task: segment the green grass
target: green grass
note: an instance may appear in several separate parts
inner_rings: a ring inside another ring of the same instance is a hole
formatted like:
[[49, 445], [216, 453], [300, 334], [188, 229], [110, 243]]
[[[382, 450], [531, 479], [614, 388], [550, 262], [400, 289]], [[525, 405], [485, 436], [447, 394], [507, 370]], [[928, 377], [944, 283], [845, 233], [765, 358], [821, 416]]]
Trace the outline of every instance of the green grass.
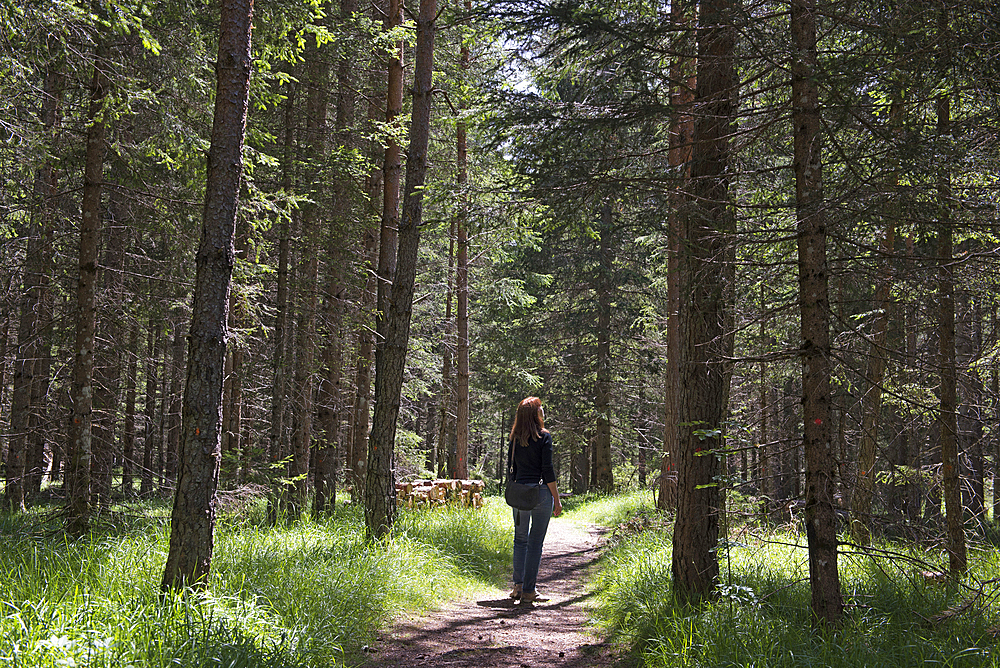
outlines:
[[[0, 668], [81, 666], [250, 668], [351, 665], [358, 662], [358, 651], [401, 612], [426, 609], [460, 593], [478, 592], [503, 586], [509, 576], [511, 524], [509, 509], [495, 497], [482, 510], [446, 509], [401, 514], [391, 537], [374, 544], [365, 543], [362, 518], [356, 508], [339, 507], [331, 519], [274, 528], [265, 526], [261, 507], [248, 506], [219, 520], [211, 580], [205, 593], [161, 597], [158, 587], [166, 552], [168, 530], [164, 506], [135, 506], [101, 518], [98, 529], [84, 539], [71, 540], [58, 531], [59, 518], [42, 510], [19, 516], [0, 515]], [[743, 527], [728, 555], [722, 555], [722, 583], [718, 600], [698, 606], [676, 606], [671, 595], [671, 517], [652, 511], [650, 494], [637, 492], [613, 497], [585, 496], [566, 499], [567, 517], [579, 522], [610, 525], [606, 548], [592, 586], [598, 594], [592, 611], [603, 630], [630, 649], [638, 665], [651, 667], [826, 666], [835, 668], [934, 666], [961, 668], [1000, 666], [993, 632], [1000, 627], [1000, 550], [984, 542], [970, 551], [973, 567], [960, 584], [940, 584], [923, 578], [918, 562], [842, 554], [840, 567], [847, 612], [841, 628], [815, 631], [810, 624], [805, 539], [792, 531]], [[888, 543], [878, 546], [936, 564], [946, 562], [941, 552]], [[937, 620], [935, 616], [966, 601], [976, 589], [984, 592], [964, 611]]]
[[[926, 580], [919, 572], [924, 567], [913, 561], [842, 554], [839, 565], [847, 612], [840, 629], [813, 630], [809, 612], [810, 595], [804, 535], [747, 530], [736, 538], [728, 560], [721, 554], [722, 584], [716, 601], [696, 606], [680, 606], [671, 599], [671, 533], [652, 518], [654, 514], [646, 507], [618, 525], [612, 536], [595, 583], [598, 594], [594, 613], [605, 630], [631, 650], [638, 665], [650, 667], [777, 667], [820, 666], [839, 668], [874, 666], [881, 668], [920, 666], [975, 667], [1000, 666], [994, 630], [1000, 625], [1000, 584], [990, 581], [1000, 576], [1000, 562], [995, 548], [977, 550], [972, 570], [960, 585], [945, 585]], [[935, 563], [947, 563], [942, 555], [896, 544], [878, 546]], [[934, 616], [969, 599], [975, 589], [985, 592], [966, 612], [936, 621]], [[582, 515], [589, 513], [585, 507], [576, 511]]]
[[567, 517], [575, 521], [610, 527], [615, 527], [639, 516], [651, 514], [652, 494], [649, 490], [640, 490], [612, 496], [591, 494], [570, 496], [562, 500]]
[[275, 529], [260, 524], [261, 511], [219, 520], [211, 580], [206, 592], [161, 598], [158, 589], [167, 547], [167, 524], [155, 508], [107, 523], [84, 539], [71, 540], [51, 528], [44, 515], [0, 516], [0, 666], [175, 666], [196, 667], [331, 666], [344, 664], [400, 611], [429, 607], [460, 591], [478, 590], [502, 584], [510, 557], [510, 532], [504, 507], [494, 501], [479, 511], [450, 509], [402, 515], [392, 536], [375, 544], [365, 543], [362, 519], [355, 508], [339, 508], [336, 517], [320, 523], [306, 521]]

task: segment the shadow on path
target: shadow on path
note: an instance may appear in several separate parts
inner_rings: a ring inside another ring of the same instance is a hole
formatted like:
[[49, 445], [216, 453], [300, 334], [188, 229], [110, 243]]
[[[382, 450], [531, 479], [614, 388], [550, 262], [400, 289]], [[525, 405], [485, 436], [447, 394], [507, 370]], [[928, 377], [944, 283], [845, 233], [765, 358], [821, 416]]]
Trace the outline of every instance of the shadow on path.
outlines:
[[586, 575], [598, 556], [597, 543], [599, 532], [579, 527], [564, 521], [553, 520], [549, 526], [538, 579], [541, 598], [533, 604], [520, 604], [507, 597], [453, 601], [443, 609], [399, 621], [381, 641], [368, 649], [366, 668], [397, 668], [417, 666], [431, 668], [519, 668], [523, 667], [598, 668], [625, 665], [612, 648], [592, 635], [584, 605], [591, 595], [583, 589]]

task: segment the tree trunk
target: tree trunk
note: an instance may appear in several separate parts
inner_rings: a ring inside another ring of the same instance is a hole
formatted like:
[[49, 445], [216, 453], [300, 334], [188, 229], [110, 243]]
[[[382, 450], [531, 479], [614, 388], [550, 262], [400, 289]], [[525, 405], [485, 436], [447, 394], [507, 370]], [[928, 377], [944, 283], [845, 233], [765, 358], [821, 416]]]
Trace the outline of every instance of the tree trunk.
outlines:
[[400, 221], [398, 255], [391, 296], [381, 332], [385, 343], [376, 352], [375, 405], [369, 451], [369, 467], [366, 483], [366, 533], [369, 538], [383, 537], [391, 528], [395, 512], [395, 495], [392, 465], [396, 428], [409, 334], [422, 212], [423, 188], [426, 174], [432, 92], [433, 52], [436, 9], [436, 0], [421, 0], [416, 23], [416, 52], [411, 123], [409, 137], [404, 205]]
[[[306, 258], [303, 269], [303, 298], [297, 330], [297, 352], [294, 388], [294, 411], [292, 443], [292, 459], [290, 476], [294, 483], [294, 491], [290, 499], [288, 520], [296, 520], [305, 507], [307, 499], [313, 412], [313, 365], [315, 357], [315, 338], [317, 299], [318, 261], [315, 248], [305, 248], [302, 256]], [[315, 224], [314, 221], [305, 223], [304, 230]]]
[[[767, 368], [766, 364], [762, 359], [760, 363], [759, 376], [759, 408], [760, 412], [759, 425], [759, 453], [758, 458], [760, 474], [760, 481], [758, 486], [761, 514], [764, 521], [768, 518], [770, 511], [770, 503], [773, 493], [769, 440], [770, 436], [768, 426], [769, 409], [768, 394], [769, 390]], [[766, 331], [767, 323], [767, 316], [763, 311], [761, 315], [759, 336], [762, 356], [769, 342]], [[761, 309], [765, 312], [765, 288], [762, 280], [761, 285]]]
[[[663, 455], [661, 461], [657, 507], [661, 510], [677, 508], [677, 457], [679, 442], [680, 373], [682, 352], [679, 315], [682, 279], [681, 275], [682, 223], [680, 212], [686, 201], [685, 191], [690, 175], [694, 121], [691, 111], [696, 86], [695, 71], [695, 60], [688, 51], [691, 47], [690, 31], [686, 30], [678, 41], [680, 54], [675, 57], [671, 66], [671, 103], [674, 111], [670, 119], [668, 160], [672, 173], [678, 174], [679, 181], [670, 192], [671, 205], [668, 222], [667, 327], [667, 356], [665, 372]], [[690, 12], [693, 2], [675, 0], [671, 5], [671, 21], [677, 29], [687, 28], [691, 22]]]
[[130, 328], [129, 345], [127, 353], [128, 363], [126, 378], [124, 420], [121, 443], [122, 461], [122, 475], [121, 479], [122, 493], [125, 500], [132, 500], [134, 493], [133, 483], [134, 471], [135, 443], [135, 423], [137, 386], [139, 331], [138, 325], [134, 323]]
[[[959, 475], [957, 420], [957, 382], [955, 336], [955, 313], [953, 249], [953, 233], [951, 215], [951, 188], [949, 167], [943, 164], [939, 167], [938, 196], [939, 215], [938, 234], [938, 273], [940, 400], [939, 434], [942, 463], [943, 488], [948, 535], [947, 547], [951, 573], [965, 572], [967, 565]], [[943, 142], [950, 133], [950, 96], [946, 94], [939, 97], [937, 103], [937, 133]], [[942, 161], [947, 161], [942, 150]]]
[[[54, 263], [53, 240], [53, 227], [49, 222], [45, 229], [40, 231], [43, 235], [39, 268], [38, 301], [37, 306], [39, 310], [37, 322], [35, 360], [31, 386], [31, 394], [28, 427], [27, 490], [28, 497], [34, 497], [40, 494], [45, 468], [45, 452], [47, 437], [49, 433], [48, 400], [51, 380], [53, 325], [53, 306], [54, 296], [50, 287], [50, 271]], [[52, 186], [54, 198], [55, 183], [53, 178]]]
[[[278, 263], [276, 294], [276, 315], [274, 329], [274, 353], [273, 362], [274, 372], [271, 396], [271, 409], [268, 454], [270, 467], [269, 474], [272, 478], [272, 490], [268, 508], [269, 520], [275, 522], [284, 494], [284, 486], [280, 479], [282, 475], [278, 468], [285, 455], [285, 401], [287, 385], [287, 343], [290, 339], [288, 280], [290, 260], [290, 222], [283, 218], [279, 223]], [[295, 109], [295, 85], [290, 83], [290, 90], [285, 102], [282, 171], [283, 190], [291, 194], [294, 178], [294, 161], [293, 156]]]
[[794, 128], [794, 163], [796, 194], [802, 375], [803, 434], [806, 465], [806, 489], [805, 510], [813, 616], [816, 621], [832, 624], [840, 623], [843, 608], [837, 561], [837, 519], [834, 511], [835, 475], [835, 455], [832, 448], [830, 425], [830, 353], [828, 281], [826, 255], [826, 221], [822, 177], [821, 121], [817, 85], [816, 11], [815, 0], [792, 0], [790, 25], [793, 39], [792, 68], [792, 121]]
[[[47, 161], [35, 173], [34, 193], [37, 203], [27, 233], [28, 238], [23, 266], [19, 324], [15, 357], [9, 438], [6, 463], [5, 508], [23, 511], [25, 498], [35, 486], [34, 481], [27, 481], [26, 476], [37, 477], [39, 487], [42, 475], [33, 476], [32, 470], [41, 468], [42, 459], [39, 444], [36, 439], [42, 434], [38, 424], [44, 408], [39, 402], [47, 393], [51, 332], [47, 321], [51, 321], [52, 299], [49, 285], [52, 262], [52, 234], [55, 212], [53, 204], [58, 194], [57, 172], [54, 165]], [[60, 63], [48, 64], [44, 80], [41, 104], [40, 121], [52, 143], [60, 121], [63, 81]]]
[[[344, 346], [341, 312], [341, 304], [345, 299], [343, 281], [340, 269], [344, 259], [343, 247], [347, 242], [343, 234], [350, 226], [352, 210], [351, 186], [348, 177], [339, 177], [334, 186], [334, 223], [329, 232], [327, 247], [330, 265], [327, 270], [326, 293], [324, 297], [324, 325], [326, 332], [322, 357], [324, 373], [320, 383], [318, 397], [318, 424], [321, 433], [316, 455], [316, 492], [313, 511], [317, 518], [332, 507], [336, 499], [336, 465], [339, 455], [344, 390], [341, 386]], [[355, 112], [354, 74], [353, 59], [346, 52], [339, 59], [337, 70], [337, 99], [335, 119], [336, 143], [343, 149], [348, 151], [355, 148], [351, 133]], [[357, 10], [357, 0], [340, 0], [340, 20], [347, 22]]]
[[[401, 147], [394, 135], [388, 139], [383, 158], [383, 192], [377, 269], [376, 332], [374, 355], [377, 370], [386, 342], [385, 335], [389, 296], [392, 289], [397, 264], [399, 224], [400, 220], [399, 201], [401, 166]], [[368, 523], [370, 536], [374, 522], [376, 535], [387, 531], [394, 509], [394, 492], [391, 499], [379, 501], [383, 493], [372, 489], [372, 485], [388, 485], [394, 454], [394, 443], [390, 442], [380, 453], [375, 453], [378, 443], [373, 444], [376, 430], [375, 417], [378, 413], [380, 385], [376, 371], [374, 390], [375, 411], [365, 461], [365, 493], [366, 518], [373, 513]], [[403, 43], [398, 41], [387, 55], [386, 111], [385, 120], [387, 125], [394, 124], [402, 111], [403, 93]], [[389, 0], [382, 31], [388, 34], [402, 24], [403, 0]], [[375, 454], [379, 459], [378, 470], [373, 470]], [[384, 528], [380, 525], [383, 515], [385, 524]], [[387, 425], [379, 425], [384, 431]], [[391, 431], [394, 437], [394, 423]], [[384, 410], [386, 401], [382, 400]]]
[[[100, 321], [101, 342], [95, 374], [93, 438], [93, 501], [101, 507], [111, 506], [112, 472], [115, 460], [115, 432], [121, 400], [122, 351], [120, 343], [124, 337], [125, 314], [122, 307], [128, 303], [124, 290], [124, 273], [126, 265], [126, 244], [130, 237], [125, 221], [129, 214], [129, 204], [120, 196], [120, 189], [110, 190], [104, 235], [104, 258], [102, 263], [101, 311], [104, 315]], [[112, 162], [111, 173], [113, 181], [122, 183], [124, 174], [120, 164]]]
[[336, 498], [336, 465], [340, 438], [343, 389], [341, 385], [343, 346], [339, 313], [340, 294], [327, 295], [325, 307], [327, 339], [324, 349], [322, 366], [324, 373], [319, 386], [317, 399], [319, 435], [316, 451], [315, 496], [312, 515], [317, 519], [333, 508]]
[[[246, 480], [248, 466], [242, 466], [245, 444], [242, 438], [244, 362], [247, 343], [238, 341], [230, 348], [228, 375], [225, 384], [225, 402], [222, 428], [223, 432], [222, 441], [223, 465], [228, 464], [232, 480], [223, 479], [224, 473], [220, 473], [220, 484], [224, 485], [228, 483], [238, 485]], [[247, 260], [247, 233], [245, 221], [239, 221], [237, 230], [236, 251], [236, 262]], [[246, 325], [237, 300], [231, 295], [229, 316], [231, 328], [239, 328]]]
[[153, 460], [155, 449], [155, 425], [160, 345], [162, 334], [156, 312], [151, 312], [149, 326], [147, 334], [148, 343], [147, 357], [145, 373], [146, 384], [145, 389], [145, 403], [143, 417], [143, 429], [144, 439], [142, 465], [140, 473], [140, 496], [144, 497], [152, 493], [153, 485]]
[[446, 290], [444, 326], [444, 334], [441, 347], [442, 357], [441, 389], [439, 403], [439, 412], [436, 468], [438, 477], [444, 477], [455, 472], [447, 470], [452, 440], [449, 435], [454, 424], [450, 410], [454, 396], [454, 386], [452, 380], [453, 337], [456, 329], [453, 319], [453, 280], [455, 273], [457, 230], [457, 220], [453, 217], [449, 230], [449, 257]]
[[228, 436], [228, 452], [231, 459], [236, 484], [246, 481], [247, 469], [240, 464], [243, 458], [245, 445], [242, 439], [244, 359], [244, 350], [240, 345], [234, 345], [232, 351], [232, 363], [229, 419], [224, 427]]
[[[35, 311], [32, 356], [35, 361], [31, 379], [31, 392], [29, 404], [27, 452], [27, 492], [29, 496], [39, 495], [45, 467], [44, 453], [48, 434], [48, 397], [51, 380], [54, 294], [50, 286], [52, 269], [55, 263], [54, 232], [57, 213], [55, 202], [59, 195], [57, 167], [50, 159], [36, 172], [35, 193], [39, 200], [32, 237], [38, 235], [36, 253], [31, 259], [33, 273], [25, 288], [30, 284], [34, 292], [32, 299]], [[41, 111], [41, 121], [48, 135], [50, 146], [54, 144], [61, 120], [63, 85], [62, 62], [49, 63], [44, 83]], [[53, 473], [53, 480], [58, 477], [58, 466]]]
[[[383, 168], [383, 205], [379, 248], [377, 304], [380, 324], [384, 319], [388, 308], [386, 303], [392, 287], [397, 262], [398, 232], [400, 219], [399, 200], [401, 169], [401, 147], [394, 133], [389, 139], [384, 153]], [[389, 126], [394, 125], [402, 112], [403, 100], [403, 41], [393, 45], [393, 51], [388, 54], [385, 124]], [[402, 24], [403, 0], [389, 0], [389, 8], [385, 18], [383, 32], [388, 34]], [[381, 346], [376, 344], [376, 359]]]
[[[359, 324], [357, 330], [357, 359], [354, 374], [355, 379], [354, 388], [355, 394], [351, 414], [351, 429], [348, 460], [349, 480], [353, 503], [361, 503], [367, 471], [368, 437], [370, 422], [371, 371], [374, 358], [374, 334], [372, 330], [373, 315], [376, 308], [378, 275], [378, 241], [377, 226], [373, 223], [382, 208], [379, 204], [379, 198], [384, 189], [381, 181], [382, 171], [373, 167], [366, 177], [366, 189], [369, 205], [362, 234], [364, 261], [366, 265], [366, 277], [359, 302]], [[385, 101], [385, 92], [383, 85], [387, 79], [380, 76], [379, 67], [374, 67], [370, 76], [367, 109], [367, 127], [372, 130], [382, 117]], [[378, 164], [378, 155], [382, 150], [380, 142], [370, 141], [368, 146], [372, 164]], [[373, 20], [383, 11], [384, 1], [370, 3]]]
[[969, 292], [962, 290], [963, 333], [957, 346], [957, 356], [959, 367], [967, 370], [962, 385], [964, 399], [959, 410], [960, 451], [966, 453], [967, 466], [964, 471], [968, 481], [963, 487], [964, 496], [962, 505], [980, 527], [986, 520], [984, 494], [985, 490], [983, 432], [983, 393], [984, 387], [978, 367], [974, 362], [982, 357], [982, 316], [979, 299], [970, 299]]
[[680, 313], [682, 347], [680, 377], [682, 391], [679, 414], [678, 481], [678, 508], [673, 539], [672, 570], [675, 593], [681, 601], [692, 601], [711, 596], [719, 579], [717, 548], [722, 498], [718, 485], [720, 466], [716, 453], [722, 446], [722, 432], [728, 401], [727, 342], [732, 340], [725, 331], [730, 290], [726, 283], [733, 271], [727, 260], [734, 219], [729, 200], [731, 147], [728, 141], [733, 132], [738, 81], [735, 68], [736, 20], [733, 0], [704, 0], [699, 7], [697, 86], [694, 107], [700, 110], [695, 122], [691, 179], [692, 204], [685, 212], [683, 229], [686, 248], [680, 274], [686, 282]]
[[89, 525], [91, 505], [91, 466], [94, 351], [96, 324], [96, 294], [98, 237], [100, 229], [105, 142], [104, 100], [109, 85], [102, 70], [108, 51], [102, 42], [95, 48], [89, 117], [79, 250], [79, 280], [77, 288], [76, 335], [71, 395], [74, 404], [69, 433], [70, 464], [67, 477], [68, 487], [68, 508], [67, 531], [73, 535], [82, 535]]
[[597, 341], [595, 362], [596, 366], [595, 398], [596, 430], [594, 445], [594, 476], [590, 483], [596, 490], [605, 494], [612, 494], [614, 486], [611, 445], [611, 309], [613, 282], [613, 268], [614, 252], [612, 248], [611, 237], [613, 228], [612, 209], [609, 202], [603, 202], [601, 208], [601, 218], [599, 248], [599, 275], [596, 282], [597, 302], [597, 316], [596, 329]]
[[226, 353], [229, 299], [235, 252], [234, 242], [236, 216], [242, 169], [242, 153], [248, 107], [251, 66], [252, 0], [221, 0], [219, 52], [216, 67], [218, 81], [211, 144], [209, 152], [202, 238], [196, 261], [197, 270], [189, 342], [188, 371], [183, 407], [180, 471], [171, 519], [169, 550], [161, 586], [163, 590], [207, 585], [214, 541], [215, 495], [218, 482], [221, 439], [221, 407], [224, 365]]
[[[167, 480], [175, 481], [177, 477], [182, 426], [182, 393], [181, 380], [185, 367], [185, 351], [184, 322], [183, 315], [178, 308], [174, 315], [172, 326], [174, 334], [171, 350], [171, 363], [169, 367], [169, 390], [164, 397], [163, 407], [166, 412], [165, 421], [167, 426], [164, 440], [165, 460], [164, 470]], [[165, 376], [164, 382], [168, 381]]]
[[[875, 316], [870, 337], [866, 371], [865, 376], [868, 386], [862, 398], [862, 431], [860, 437], [856, 483], [851, 505], [851, 529], [853, 538], [858, 544], [867, 546], [870, 542], [870, 526], [871, 506], [876, 474], [875, 468], [879, 426], [882, 409], [882, 388], [885, 376], [888, 356], [887, 337], [889, 323], [890, 293], [892, 282], [890, 261], [895, 243], [895, 231], [898, 209], [894, 202], [889, 204], [885, 230], [881, 244], [879, 264], [880, 268], [874, 298], [873, 309]], [[890, 122], [894, 124], [899, 114], [899, 103], [894, 100], [890, 114]], [[894, 173], [888, 189], [893, 200], [898, 180]]]
[[[465, 479], [469, 478], [469, 384], [468, 271], [468, 204], [466, 191], [467, 185], [467, 131], [465, 119], [459, 119], [456, 130], [457, 168], [457, 183], [460, 201], [456, 223], [458, 248], [456, 270], [456, 326], [457, 330], [456, 353], [456, 457], [457, 463], [456, 478]], [[461, 66], [463, 73], [469, 68], [470, 55], [467, 43], [463, 40], [461, 50]], [[469, 0], [466, 0], [466, 12], [470, 11]]]

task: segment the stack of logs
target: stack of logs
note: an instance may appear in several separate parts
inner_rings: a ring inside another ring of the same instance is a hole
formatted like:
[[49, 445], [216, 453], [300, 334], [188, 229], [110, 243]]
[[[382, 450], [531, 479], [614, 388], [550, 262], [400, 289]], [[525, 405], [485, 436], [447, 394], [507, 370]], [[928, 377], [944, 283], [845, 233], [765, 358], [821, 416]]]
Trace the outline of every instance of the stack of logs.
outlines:
[[482, 493], [484, 489], [484, 482], [480, 480], [438, 479], [434, 480], [417, 480], [405, 483], [395, 483], [398, 507], [415, 508], [429, 508], [453, 504], [477, 508], [483, 505]]

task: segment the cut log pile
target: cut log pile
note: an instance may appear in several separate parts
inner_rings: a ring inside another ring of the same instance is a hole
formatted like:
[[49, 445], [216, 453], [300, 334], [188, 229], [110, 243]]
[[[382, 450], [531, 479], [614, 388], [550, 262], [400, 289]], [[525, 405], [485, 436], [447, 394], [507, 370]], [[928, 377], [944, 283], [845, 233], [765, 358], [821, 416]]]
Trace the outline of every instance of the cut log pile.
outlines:
[[429, 508], [453, 504], [477, 508], [483, 505], [482, 493], [484, 489], [484, 482], [480, 480], [437, 479], [435, 480], [419, 480], [403, 483], [396, 483], [397, 505], [401, 507], [412, 508]]

